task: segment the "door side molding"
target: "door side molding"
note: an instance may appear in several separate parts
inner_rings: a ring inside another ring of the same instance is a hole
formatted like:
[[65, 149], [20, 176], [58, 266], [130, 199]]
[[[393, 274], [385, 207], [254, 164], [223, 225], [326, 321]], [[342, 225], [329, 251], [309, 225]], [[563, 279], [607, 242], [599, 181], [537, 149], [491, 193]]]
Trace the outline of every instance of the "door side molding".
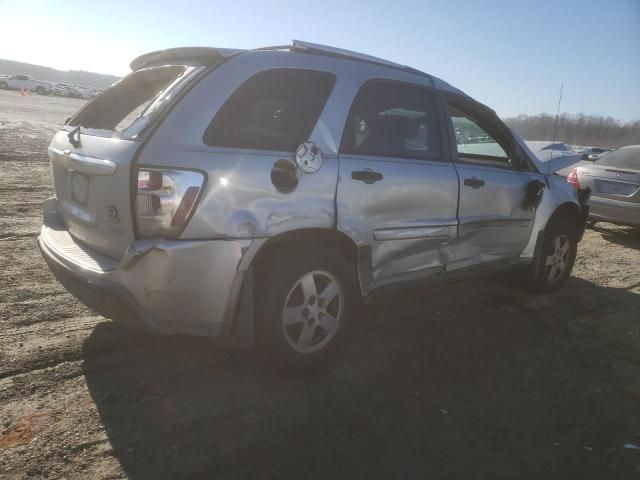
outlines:
[[373, 230], [374, 239], [379, 241], [392, 240], [398, 240], [424, 238], [442, 238], [455, 237], [457, 233], [457, 223], [449, 223], [445, 224], [438, 224], [415, 227], [387, 228]]

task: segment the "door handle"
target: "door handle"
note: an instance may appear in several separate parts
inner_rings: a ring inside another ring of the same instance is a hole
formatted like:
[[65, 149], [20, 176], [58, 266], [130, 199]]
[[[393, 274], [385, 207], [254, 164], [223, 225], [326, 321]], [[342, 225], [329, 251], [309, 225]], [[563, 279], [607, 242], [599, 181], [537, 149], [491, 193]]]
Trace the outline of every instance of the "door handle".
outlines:
[[380, 173], [370, 169], [366, 169], [359, 171], [353, 171], [351, 174], [352, 179], [362, 181], [367, 184], [372, 184], [378, 181], [382, 181], [384, 176]]
[[464, 185], [472, 187], [473, 189], [477, 189], [482, 187], [485, 185], [485, 181], [476, 177], [472, 177], [474, 178], [468, 178], [464, 180]]

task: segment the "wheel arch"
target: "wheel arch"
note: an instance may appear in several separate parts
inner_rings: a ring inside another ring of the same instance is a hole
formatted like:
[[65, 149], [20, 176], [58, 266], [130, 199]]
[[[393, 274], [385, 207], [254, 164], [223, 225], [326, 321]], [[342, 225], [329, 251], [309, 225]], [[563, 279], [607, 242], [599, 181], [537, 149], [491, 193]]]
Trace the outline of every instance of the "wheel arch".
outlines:
[[573, 224], [579, 233], [584, 227], [584, 221], [582, 212], [579, 206], [572, 202], [564, 202], [555, 208], [555, 209], [549, 218], [545, 227], [546, 230], [548, 224], [554, 219], [559, 218], [566, 220]]
[[297, 249], [325, 247], [335, 248], [343, 257], [352, 268], [357, 280], [358, 270], [358, 264], [357, 260], [358, 256], [356, 243], [350, 237], [339, 230], [322, 228], [304, 228], [285, 232], [269, 238], [261, 245], [251, 261], [249, 268], [255, 270], [259, 270], [269, 258], [272, 255], [277, 255], [294, 246]]
[[228, 305], [228, 310], [225, 316], [225, 334], [228, 338], [227, 344], [241, 348], [246, 348], [255, 344], [256, 338], [256, 317], [254, 308], [256, 296], [256, 289], [260, 287], [257, 279], [260, 269], [271, 256], [281, 254], [294, 245], [298, 248], [312, 248], [332, 246], [340, 252], [351, 266], [359, 293], [363, 295], [358, 275], [358, 250], [354, 241], [347, 235], [337, 230], [322, 228], [305, 228], [285, 232], [266, 239], [258, 239], [256, 250], [251, 253], [247, 250], [245, 259], [246, 263], [239, 266], [235, 289], [237, 297]]

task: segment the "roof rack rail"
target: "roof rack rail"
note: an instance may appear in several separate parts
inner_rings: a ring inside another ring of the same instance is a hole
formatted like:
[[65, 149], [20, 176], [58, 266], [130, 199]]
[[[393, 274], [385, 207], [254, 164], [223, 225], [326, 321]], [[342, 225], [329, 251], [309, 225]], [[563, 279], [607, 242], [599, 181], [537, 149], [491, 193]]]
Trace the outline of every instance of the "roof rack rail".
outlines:
[[[388, 67], [431, 78], [428, 74], [411, 67], [393, 62], [377, 57], [348, 50], [294, 39], [291, 46], [289, 48], [293, 51], [314, 53], [351, 59], [359, 61]], [[270, 47], [273, 48], [282, 48], [280, 47]]]
[[[248, 50], [205, 47], [178, 47], [146, 53], [136, 58], [130, 63], [131, 71], [173, 60], [191, 61], [207, 65], [215, 63], [221, 59], [230, 57]], [[348, 50], [294, 39], [290, 45], [270, 46], [255, 49], [252, 51], [263, 51], [286, 50], [310, 53], [342, 58], [378, 65], [400, 70], [433, 79], [431, 75], [411, 67], [376, 57]]]

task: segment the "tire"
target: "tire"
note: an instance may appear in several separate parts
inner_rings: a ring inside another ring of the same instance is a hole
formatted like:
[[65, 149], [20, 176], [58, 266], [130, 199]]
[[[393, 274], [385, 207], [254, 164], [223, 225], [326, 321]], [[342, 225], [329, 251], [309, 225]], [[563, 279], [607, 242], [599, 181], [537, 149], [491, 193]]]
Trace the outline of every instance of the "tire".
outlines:
[[46, 92], [45, 88], [41, 86], [37, 86], [35, 90], [36, 93], [40, 95], [44, 95]]
[[544, 233], [543, 244], [540, 250], [539, 257], [534, 260], [529, 273], [531, 289], [538, 293], [547, 294], [555, 292], [562, 287], [570, 275], [574, 264], [577, 252], [577, 232], [575, 226], [565, 219], [558, 218], [550, 220]]
[[0, 89], [8, 89], [8, 84], [5, 82], [0, 82]]
[[352, 267], [334, 250], [323, 247], [304, 251], [296, 250], [274, 255], [260, 266], [256, 295], [256, 317], [258, 346], [260, 353], [277, 365], [290, 370], [310, 370], [320, 367], [336, 356], [336, 352], [347, 332], [349, 323], [354, 316], [357, 297], [355, 277]]

